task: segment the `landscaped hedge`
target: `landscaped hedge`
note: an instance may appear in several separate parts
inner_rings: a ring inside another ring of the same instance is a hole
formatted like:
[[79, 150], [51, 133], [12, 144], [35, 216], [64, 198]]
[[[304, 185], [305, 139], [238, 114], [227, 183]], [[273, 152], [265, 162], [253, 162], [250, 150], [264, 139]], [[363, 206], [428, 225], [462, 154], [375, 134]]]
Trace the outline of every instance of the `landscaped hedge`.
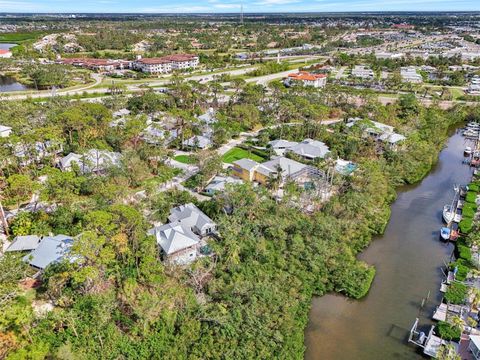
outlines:
[[461, 331], [462, 330], [457, 327], [455, 327], [448, 323], [443, 321], [441, 321], [437, 324], [436, 331], [442, 339], [447, 340], [460, 341]]
[[462, 210], [462, 217], [472, 218], [474, 217], [477, 210], [477, 208], [476, 204], [468, 202], [466, 202]]
[[463, 217], [459, 224], [459, 227], [462, 234], [467, 234], [472, 230], [473, 224], [473, 218], [465, 217]]
[[475, 204], [477, 196], [477, 192], [469, 190], [466, 195], [466, 199], [465, 197], [466, 202]]
[[[467, 292], [468, 290], [466, 286], [460, 283], [455, 282], [450, 285], [446, 293], [445, 294], [445, 298], [449, 304], [464, 304], [467, 296]], [[458, 276], [458, 272], [457, 274], [457, 278], [459, 281]]]

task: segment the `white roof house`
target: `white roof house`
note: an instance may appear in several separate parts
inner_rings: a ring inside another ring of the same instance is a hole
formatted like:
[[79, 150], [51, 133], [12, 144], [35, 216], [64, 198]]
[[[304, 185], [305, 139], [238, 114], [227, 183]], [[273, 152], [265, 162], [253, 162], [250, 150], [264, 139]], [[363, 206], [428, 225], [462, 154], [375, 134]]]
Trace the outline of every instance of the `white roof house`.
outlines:
[[[400, 142], [405, 140], [407, 138], [405, 136], [394, 132], [394, 127], [389, 125], [369, 120], [365, 120], [365, 125], [363, 128], [363, 130], [366, 135], [390, 145], [394, 148]], [[354, 126], [358, 122], [363, 120], [359, 118], [350, 118], [345, 126], [350, 127]]]
[[38, 245], [30, 254], [26, 255], [23, 259], [29, 263], [30, 265], [40, 269], [45, 269], [49, 265], [55, 262], [62, 260], [68, 253], [73, 243], [73, 238], [65, 235], [57, 235], [52, 237], [44, 237]]
[[61, 159], [59, 163], [60, 167], [63, 171], [68, 171], [72, 170], [72, 166], [75, 161], [78, 164], [82, 173], [96, 173], [101, 172], [112, 166], [117, 166], [120, 164], [121, 154], [119, 153], [102, 150], [92, 149], [82, 155], [71, 153]]
[[206, 215], [192, 203], [188, 203], [171, 209], [170, 216], [168, 217], [169, 223], [154, 228], [149, 231], [149, 234], [154, 235], [158, 244], [163, 252], [167, 257], [167, 261], [182, 265], [190, 263], [196, 259], [202, 241], [202, 237], [214, 233], [216, 229], [216, 224]]
[[0, 126], [0, 137], [4, 138], [9, 137], [12, 132], [12, 128], [7, 126], [1, 125]]
[[303, 164], [291, 159], [284, 157], [279, 157], [263, 163], [256, 169], [257, 172], [268, 177], [270, 175], [278, 172], [277, 169], [281, 169], [281, 175], [283, 179], [285, 179], [290, 176], [302, 170], [308, 166], [308, 165]]
[[183, 145], [186, 146], [196, 148], [204, 149], [209, 147], [213, 144], [210, 138], [200, 135], [196, 135], [192, 137], [184, 141], [183, 140]]
[[277, 140], [270, 141], [268, 144], [274, 151], [277, 155], [283, 156], [285, 152], [285, 150], [290, 148], [298, 144], [298, 142], [295, 142], [282, 139], [275, 139]]
[[216, 224], [205, 214], [192, 203], [188, 203], [171, 209], [168, 219], [171, 224], [178, 221], [187, 226], [196, 234], [200, 236], [204, 236], [209, 234], [215, 232], [216, 228]]
[[6, 250], [7, 252], [20, 251], [29, 251], [33, 250], [37, 248], [39, 244], [41, 239], [39, 236], [35, 235], [28, 235], [24, 236], [16, 236], [12, 242], [8, 247]]
[[[194, 247], [199, 244], [200, 240], [198, 236], [191, 231], [188, 226], [185, 225], [180, 222], [176, 222], [174, 223], [169, 223], [155, 228], [151, 231], [156, 238], [158, 244], [166, 255], [169, 256], [189, 248]], [[192, 261], [196, 258], [196, 252], [192, 252], [194, 253]]]
[[324, 158], [330, 151], [327, 145], [320, 141], [310, 139], [306, 139], [300, 143], [289, 148], [288, 151], [296, 154], [306, 159], [311, 160], [319, 158]]

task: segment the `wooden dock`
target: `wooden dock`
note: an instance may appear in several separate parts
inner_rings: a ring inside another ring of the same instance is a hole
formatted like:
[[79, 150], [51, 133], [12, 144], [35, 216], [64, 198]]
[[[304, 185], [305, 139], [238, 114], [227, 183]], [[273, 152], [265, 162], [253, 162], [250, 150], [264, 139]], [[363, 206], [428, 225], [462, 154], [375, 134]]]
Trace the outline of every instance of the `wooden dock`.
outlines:
[[432, 319], [438, 321], [445, 321], [447, 316], [448, 306], [447, 304], [442, 303], [435, 309]]
[[436, 336], [434, 332], [435, 327], [436, 326], [432, 325], [428, 334], [428, 335], [424, 333], [417, 330], [419, 319], [417, 318], [411, 329], [408, 341], [422, 348], [423, 348], [423, 353], [431, 357], [436, 357], [437, 354], [441, 346], [445, 344], [445, 343], [440, 337]]

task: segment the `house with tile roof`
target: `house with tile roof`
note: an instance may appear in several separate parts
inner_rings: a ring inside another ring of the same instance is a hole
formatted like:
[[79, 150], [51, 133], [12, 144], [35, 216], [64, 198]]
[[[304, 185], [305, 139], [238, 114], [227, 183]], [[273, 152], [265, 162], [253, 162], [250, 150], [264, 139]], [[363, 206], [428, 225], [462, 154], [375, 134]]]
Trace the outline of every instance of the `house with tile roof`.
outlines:
[[300, 71], [296, 73], [289, 74], [285, 81], [285, 85], [290, 86], [296, 84], [301, 84], [304, 86], [308, 86], [316, 88], [321, 88], [325, 87], [327, 80], [327, 74], [315, 74], [308, 72], [304, 71]]

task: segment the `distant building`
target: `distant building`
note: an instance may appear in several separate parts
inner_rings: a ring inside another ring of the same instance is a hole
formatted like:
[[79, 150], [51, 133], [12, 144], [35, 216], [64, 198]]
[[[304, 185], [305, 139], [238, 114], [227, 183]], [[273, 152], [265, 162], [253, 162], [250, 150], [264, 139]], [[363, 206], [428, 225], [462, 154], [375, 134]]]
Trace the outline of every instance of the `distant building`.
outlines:
[[325, 87], [327, 79], [327, 74], [315, 74], [304, 71], [299, 71], [301, 72], [289, 74], [287, 79], [285, 80], [285, 84], [289, 86], [293, 84], [299, 83], [305, 86], [309, 86], [317, 88], [321, 88]]
[[406, 138], [405, 136], [394, 132], [394, 127], [389, 125], [369, 120], [363, 120], [359, 118], [352, 118], [348, 120], [346, 126], [350, 128], [358, 123], [360, 123], [364, 133], [366, 137], [369, 137], [376, 141], [381, 142], [389, 146], [391, 150], [396, 150], [399, 143], [403, 142]]
[[6, 138], [10, 136], [12, 132], [12, 128], [7, 126], [0, 125], [0, 137], [2, 138]]
[[416, 68], [414, 66], [411, 66], [407, 67], [402, 67], [400, 70], [400, 74], [403, 82], [416, 83], [422, 83], [423, 81], [422, 75], [418, 73]]
[[56, 61], [62, 64], [85, 68], [96, 71], [103, 71], [107, 72], [115, 70], [121, 70], [131, 68], [132, 64], [132, 61], [120, 60], [100, 59], [94, 58], [67, 58]]
[[9, 50], [4, 49], [0, 49], [0, 58], [11, 58], [13, 55], [11, 51]]
[[199, 65], [199, 58], [197, 55], [185, 54], [179, 54], [175, 55], [171, 55], [157, 58], [140, 58], [133, 63], [134, 68], [143, 72], [157, 74], [165, 73], [169, 73], [175, 70], [183, 70], [191, 68], [194, 69]]
[[211, 146], [212, 144], [212, 140], [208, 137], [200, 135], [196, 135], [184, 141], [183, 140], [183, 145], [188, 147], [201, 149], [205, 149]]
[[472, 95], [480, 95], [480, 76], [477, 75], [472, 78], [466, 92]]
[[366, 79], [373, 79], [374, 77], [374, 73], [372, 69], [363, 65], [356, 65], [352, 70], [351, 72], [352, 76], [359, 78]]
[[377, 59], [382, 59], [386, 60], [387, 59], [391, 60], [403, 58], [405, 54], [403, 53], [398, 53], [382, 52], [378, 52], [374, 54]]

